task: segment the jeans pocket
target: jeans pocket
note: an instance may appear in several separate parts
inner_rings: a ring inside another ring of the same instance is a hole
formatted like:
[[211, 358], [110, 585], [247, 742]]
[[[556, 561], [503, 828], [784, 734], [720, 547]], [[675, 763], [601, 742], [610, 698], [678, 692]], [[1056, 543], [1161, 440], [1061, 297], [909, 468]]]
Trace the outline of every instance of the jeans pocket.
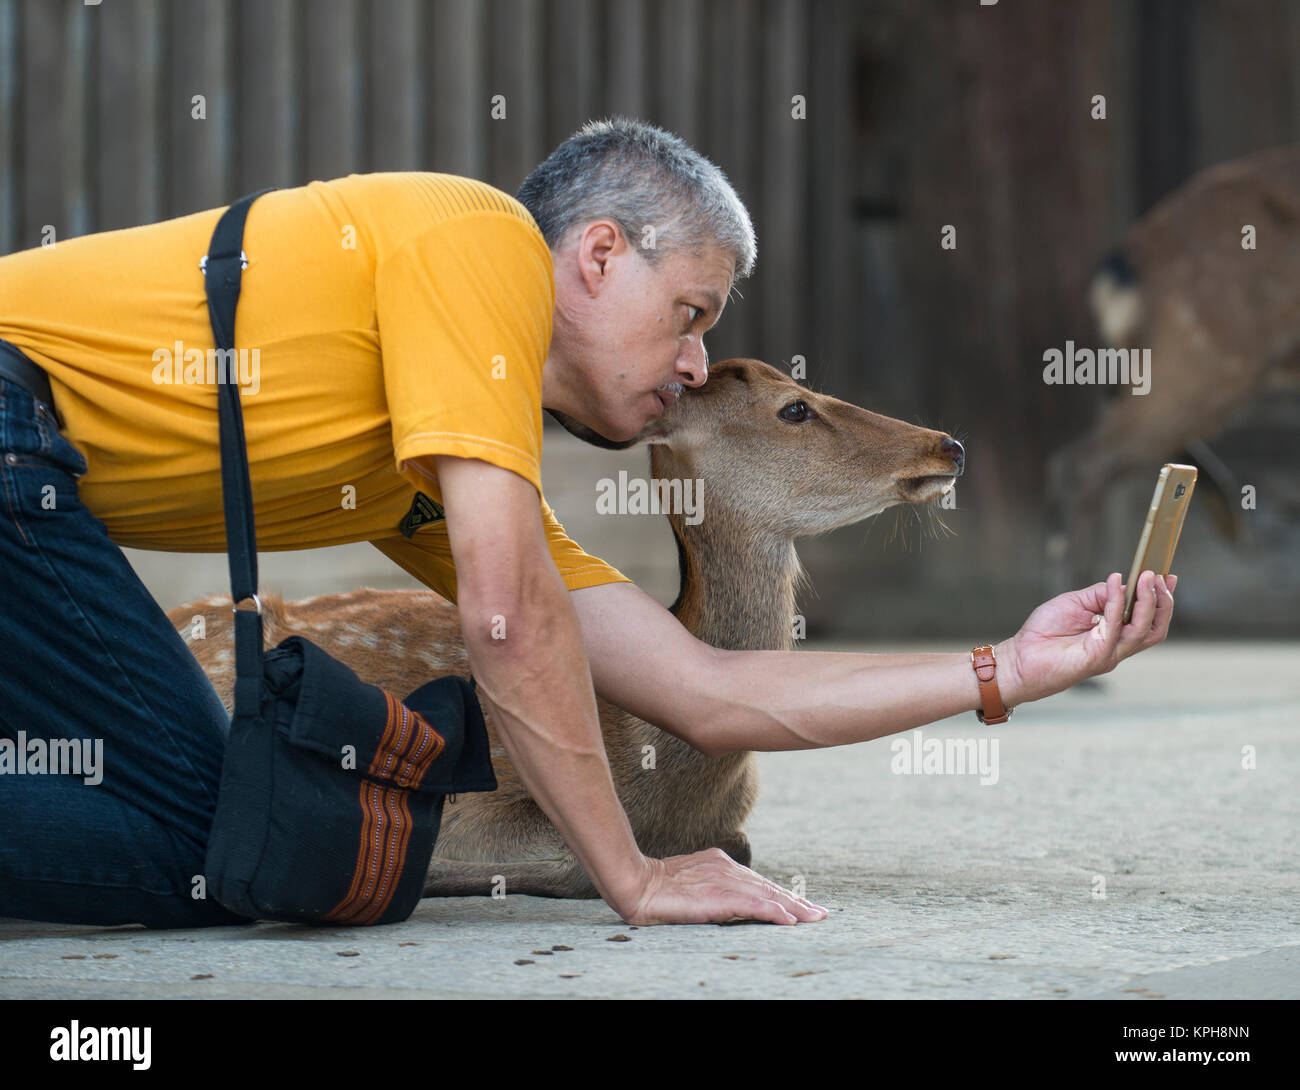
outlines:
[[0, 500], [4, 511], [25, 546], [34, 546], [33, 527], [35, 521], [60, 513], [81, 508], [78, 492], [78, 479], [87, 472], [87, 460], [60, 432], [52, 408], [15, 384], [0, 379], [0, 451]]
[[[0, 505], [24, 546], [36, 545], [35, 531], [40, 529], [40, 524], [61, 515], [84, 510], [80, 500], [77, 477], [85, 472], [85, 460], [67, 443], [71, 456], [63, 452], [48, 454], [6, 452], [0, 465]], [[79, 471], [75, 476], [72, 471], [75, 466]]]
[[85, 458], [77, 448], [62, 435], [52, 408], [44, 402], [36, 401], [34, 405], [35, 417], [40, 440], [40, 449], [41, 455], [79, 479], [87, 472], [88, 466]]

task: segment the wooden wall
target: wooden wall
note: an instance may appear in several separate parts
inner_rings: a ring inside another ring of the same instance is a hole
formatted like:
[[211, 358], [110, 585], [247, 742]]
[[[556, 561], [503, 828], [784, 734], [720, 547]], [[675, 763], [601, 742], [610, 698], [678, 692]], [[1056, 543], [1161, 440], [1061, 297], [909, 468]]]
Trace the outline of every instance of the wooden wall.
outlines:
[[[1086, 424], [1098, 401], [1088, 391], [1066, 399], [1039, 379], [1044, 348], [1092, 336], [1083, 290], [1090, 267], [1140, 211], [1198, 168], [1268, 145], [1300, 140], [1300, 6], [1283, 0], [1003, 0], [990, 7], [968, 0], [243, 0], [0, 0], [0, 252], [37, 245], [46, 224], [65, 237], [212, 208], [252, 189], [373, 170], [439, 170], [475, 175], [513, 193], [530, 168], [586, 119], [620, 112], [673, 129], [724, 167], [751, 209], [759, 235], [759, 266], [710, 339], [712, 358], [750, 354], [780, 365], [804, 356], [811, 386], [884, 412], [954, 432], [970, 447], [970, 467], [952, 523], [961, 547], [934, 541], [912, 551], [872, 547], [870, 570], [863, 572], [861, 528], [809, 544], [825, 580], [856, 579], [864, 590], [810, 604], [810, 617], [827, 629], [856, 630], [867, 607], [925, 626], [903, 603], [927, 586], [958, 594], [976, 578], [1009, 617], [1036, 598], [1042, 460], [1054, 446]], [[1092, 95], [1107, 95], [1107, 120], [1089, 117]], [[958, 249], [940, 250], [942, 225], [957, 227]], [[505, 95], [507, 118], [492, 120], [492, 96]], [[805, 96], [807, 119], [792, 118], [792, 96]], [[206, 120], [190, 116], [196, 94], [206, 95]]]

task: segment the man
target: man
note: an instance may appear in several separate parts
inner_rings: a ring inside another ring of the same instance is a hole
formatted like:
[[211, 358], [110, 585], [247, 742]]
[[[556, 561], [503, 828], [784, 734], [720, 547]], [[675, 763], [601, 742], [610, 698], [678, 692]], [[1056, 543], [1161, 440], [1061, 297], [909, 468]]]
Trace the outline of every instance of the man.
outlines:
[[[634, 437], [682, 387], [706, 381], [705, 333], [719, 318], [735, 278], [749, 274], [756, 250], [748, 213], [720, 171], [676, 138], [645, 124], [622, 121], [587, 125], [527, 178], [516, 201], [480, 183], [435, 174], [357, 176], [264, 195], [251, 208], [235, 344], [260, 352], [246, 363], [244, 411], [260, 548], [305, 548], [365, 539], [457, 605], [473, 672], [513, 764], [610, 905], [629, 923], [724, 921], [737, 916], [784, 924], [822, 919], [826, 912], [713, 850], [659, 861], [641, 855], [615, 793], [599, 730], [594, 692], [711, 753], [847, 744], [981, 707], [984, 694], [966, 655], [877, 656], [720, 652], [701, 643], [623, 575], [569, 541], [540, 492], [542, 407], [614, 443]], [[4, 735], [104, 740], [104, 778], [0, 775], [0, 914], [69, 922], [193, 926], [237, 921], [220, 906], [190, 896], [203, 862], [228, 720], [205, 677], [116, 547], [223, 550], [215, 389], [186, 354], [211, 345], [198, 262], [220, 208], [155, 225], [96, 235], [0, 259], [0, 441], [3, 451], [0, 725]], [[1132, 624], [1121, 627], [1118, 575], [1105, 584], [1053, 600], [996, 651], [1002, 699], [1009, 705], [1059, 691], [1166, 636], [1173, 598], [1144, 575]]]

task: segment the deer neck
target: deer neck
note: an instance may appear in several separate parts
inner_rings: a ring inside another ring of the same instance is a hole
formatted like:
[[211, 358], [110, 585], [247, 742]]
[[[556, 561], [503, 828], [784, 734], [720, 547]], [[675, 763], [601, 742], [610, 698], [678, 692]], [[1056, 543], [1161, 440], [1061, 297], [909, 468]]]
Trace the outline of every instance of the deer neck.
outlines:
[[[671, 511], [668, 515], [679, 553], [680, 591], [670, 610], [690, 632], [712, 646], [729, 650], [791, 650], [797, 587], [804, 574], [792, 540], [778, 533], [762, 531], [709, 501], [706, 494], [703, 510], [706, 516], [689, 526], [683, 513]], [[680, 476], [681, 462], [652, 457], [651, 474], [657, 477]]]

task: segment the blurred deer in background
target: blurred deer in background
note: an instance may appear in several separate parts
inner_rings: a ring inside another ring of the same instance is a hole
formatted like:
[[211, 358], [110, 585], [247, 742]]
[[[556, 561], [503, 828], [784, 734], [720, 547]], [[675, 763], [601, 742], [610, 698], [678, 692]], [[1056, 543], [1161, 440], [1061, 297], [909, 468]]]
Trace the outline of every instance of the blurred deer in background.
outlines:
[[1112, 396], [1087, 434], [1054, 453], [1048, 464], [1049, 499], [1054, 519], [1048, 541], [1049, 580], [1052, 594], [1095, 579], [1099, 511], [1108, 487], [1133, 470], [1148, 472], [1152, 482], [1164, 461], [1188, 462], [1201, 468], [1197, 497], [1221, 532], [1234, 543], [1241, 539], [1240, 484], [1208, 444], [1253, 400], [1272, 391], [1300, 389], [1300, 146], [1264, 151], [1202, 172], [1151, 209], [1132, 229], [1094, 275], [1089, 297], [1102, 340], [1115, 348], [1151, 348], [1150, 392], [1137, 397], [1123, 384], [1108, 391]]
[[[678, 547], [682, 585], [671, 612], [698, 638], [722, 649], [791, 650], [797, 593], [806, 578], [793, 541], [855, 523], [897, 504], [924, 504], [946, 494], [964, 467], [962, 446], [944, 433], [917, 427], [808, 390], [764, 362], [737, 358], [714, 365], [705, 386], [689, 389], [636, 439], [615, 445], [557, 412], [565, 428], [591, 442], [616, 449], [649, 443], [651, 479], [704, 480], [705, 517], [692, 526], [680, 512], [668, 515]], [[753, 754], [742, 752], [713, 757], [608, 703], [596, 694], [602, 732], [617, 791], [643, 853], [657, 858], [719, 847], [746, 866], [752, 854], [743, 827], [757, 797]], [[298, 633], [353, 668], [361, 679], [402, 695], [437, 676], [470, 674], [455, 606], [432, 591], [358, 591], [288, 603], [267, 594], [263, 617], [268, 646]], [[498, 874], [511, 892], [558, 897], [597, 898], [591, 881], [510, 765], [484, 704], [499, 789], [460, 796], [446, 805], [425, 896], [488, 895]], [[234, 674], [229, 597], [214, 597], [178, 607], [168, 614], [184, 636], [195, 614], [205, 615], [206, 638], [188, 642], [229, 710]], [[654, 746], [655, 768], [642, 767], [645, 746]]]

